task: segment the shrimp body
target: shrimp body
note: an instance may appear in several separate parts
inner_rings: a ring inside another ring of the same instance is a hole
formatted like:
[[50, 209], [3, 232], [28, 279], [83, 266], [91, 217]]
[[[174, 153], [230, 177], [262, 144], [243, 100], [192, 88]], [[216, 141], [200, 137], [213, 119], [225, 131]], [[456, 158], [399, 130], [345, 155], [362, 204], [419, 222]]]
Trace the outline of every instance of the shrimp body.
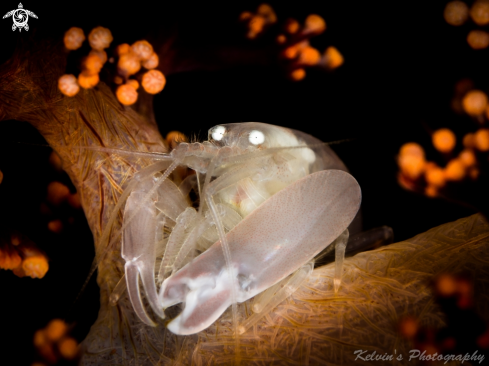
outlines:
[[[176, 334], [189, 334], [201, 331], [214, 322], [229, 305], [233, 305], [233, 319], [237, 332], [236, 304], [252, 297], [280, 281], [305, 264], [343, 233], [356, 215], [361, 201], [360, 187], [330, 148], [313, 137], [298, 131], [261, 123], [250, 122], [215, 126], [209, 130], [209, 140], [203, 143], [180, 144], [168, 155], [150, 155], [159, 160], [164, 170], [150, 169], [133, 184], [124, 211], [122, 255], [126, 262], [126, 283], [132, 305], [141, 320], [149, 325], [155, 325], [145, 308], [141, 299], [139, 284], [140, 277], [149, 303], [156, 315], [164, 317], [163, 309], [180, 302], [185, 302], [185, 310], [167, 326]], [[188, 178], [178, 187], [167, 178], [179, 164], [197, 171], [197, 179]], [[198, 210], [191, 206], [188, 195], [190, 185], [199, 194], [200, 200]], [[166, 239], [162, 233], [172, 231]]]
[[[256, 157], [247, 164], [242, 162], [238, 168], [239, 170], [248, 169], [254, 174], [219, 192], [214, 200], [232, 205], [244, 218], [268, 198], [297, 180], [313, 172], [328, 169], [335, 169], [346, 170], [345, 166], [329, 147], [313, 137], [300, 132], [276, 126], [259, 123], [242, 123], [216, 126], [209, 131], [209, 138], [213, 143], [232, 148], [236, 155], [255, 151]], [[230, 164], [224, 164], [220, 169], [216, 169], [216, 174], [221, 175], [230, 170]], [[276, 153], [259, 157], [257, 153], [268, 149], [275, 149]], [[221, 140], [216, 141], [213, 137], [220, 137], [217, 131], [226, 131]]]

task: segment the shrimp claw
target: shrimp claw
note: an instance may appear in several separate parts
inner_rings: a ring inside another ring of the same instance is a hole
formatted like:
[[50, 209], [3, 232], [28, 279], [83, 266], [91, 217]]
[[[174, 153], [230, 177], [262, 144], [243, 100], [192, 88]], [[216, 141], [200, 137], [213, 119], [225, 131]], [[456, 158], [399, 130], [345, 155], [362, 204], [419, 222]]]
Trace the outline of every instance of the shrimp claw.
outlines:
[[165, 308], [180, 302], [185, 302], [185, 309], [167, 325], [173, 333], [184, 335], [197, 333], [211, 325], [232, 303], [232, 293], [236, 293], [236, 302], [242, 302], [256, 295], [280, 281], [305, 264], [343, 233], [354, 218], [360, 206], [361, 200], [361, 190], [356, 180], [348, 173], [338, 170], [327, 170], [314, 173], [298, 180], [272, 196], [242, 220], [240, 224], [225, 235], [232, 255], [231, 272], [227, 268], [220, 240], [215, 243], [206, 251], [164, 281], [159, 294], [160, 305]]
[[147, 195], [149, 188], [142, 186], [138, 190], [134, 190], [129, 197], [126, 204], [125, 215], [132, 215], [136, 209], [140, 212], [136, 215], [130, 225], [127, 226], [123, 232], [122, 251], [122, 257], [126, 260], [125, 269], [125, 276], [127, 280], [127, 286], [129, 297], [135, 311], [141, 320], [147, 324], [153, 326], [157, 325], [150, 318], [145, 309], [140, 296], [139, 283], [140, 276], [149, 302], [156, 314], [163, 318], [165, 317], [164, 312], [158, 304], [157, 293], [155, 282], [155, 263], [154, 259], [155, 251], [155, 242], [157, 222], [156, 207], [153, 205], [147, 205], [139, 208], [139, 203]]

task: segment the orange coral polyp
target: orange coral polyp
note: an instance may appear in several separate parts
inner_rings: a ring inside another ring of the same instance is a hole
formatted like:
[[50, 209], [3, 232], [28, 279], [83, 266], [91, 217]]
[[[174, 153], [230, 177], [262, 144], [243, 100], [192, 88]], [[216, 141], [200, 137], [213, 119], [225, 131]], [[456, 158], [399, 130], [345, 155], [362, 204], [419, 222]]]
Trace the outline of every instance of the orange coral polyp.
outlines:
[[464, 164], [464, 166], [468, 168], [476, 164], [476, 159], [475, 155], [473, 151], [469, 149], [466, 149], [462, 151], [459, 156], [460, 161]]
[[91, 74], [84, 72], [83, 72], [79, 74], [78, 79], [78, 83], [82, 88], [89, 89], [94, 87], [98, 84], [99, 80], [99, 73]]
[[76, 358], [77, 355], [79, 350], [77, 342], [72, 338], [70, 337], [66, 337], [59, 342], [58, 346], [60, 354], [66, 359], [70, 360]]
[[63, 225], [61, 220], [57, 219], [55, 220], [53, 220], [48, 223], [48, 229], [52, 232], [56, 233], [60, 233], [63, 229]]
[[90, 75], [99, 73], [103, 66], [103, 60], [99, 55], [95, 54], [89, 54], [84, 60], [82, 64], [85, 73]]
[[446, 6], [444, 12], [444, 18], [447, 23], [454, 26], [460, 26], [465, 23], [469, 15], [469, 11], [468, 7], [464, 2], [460, 1], [450, 1]]
[[76, 50], [81, 47], [83, 43], [86, 38], [82, 29], [77, 27], [72, 27], [67, 31], [65, 32], [64, 39], [64, 43], [65, 47], [69, 50]]
[[434, 167], [426, 171], [425, 176], [426, 180], [428, 184], [437, 187], [442, 187], [444, 186], [446, 181], [445, 176], [443, 169], [442, 169], [438, 167]]
[[413, 180], [417, 179], [424, 173], [426, 166], [426, 161], [422, 157], [414, 155], [405, 155], [399, 157], [398, 162], [402, 173], [409, 178]]
[[137, 100], [138, 96], [138, 94], [136, 90], [133, 85], [129, 84], [123, 84], [125, 85], [121, 85], [117, 88], [116, 93], [117, 98], [121, 104], [126, 105], [130, 105], [134, 104]]
[[241, 21], [245, 21], [250, 19], [253, 15], [252, 13], [248, 11], [245, 11], [240, 14], [239, 19]]
[[472, 6], [470, 10], [470, 15], [472, 19], [476, 24], [481, 26], [489, 24], [489, 2], [482, 0], [480, 0], [475, 2]]
[[127, 82], [127, 84], [131, 85], [136, 91], [139, 87], [139, 82], [137, 80], [133, 79], [129, 79]]
[[294, 81], [299, 81], [305, 78], [306, 74], [305, 70], [303, 68], [299, 68], [294, 70], [290, 73], [290, 78]]
[[456, 139], [455, 135], [451, 130], [446, 128], [442, 128], [434, 132], [432, 136], [432, 142], [435, 148], [439, 151], [443, 153], [448, 153], [454, 149], [456, 143]]
[[409, 339], [414, 337], [417, 333], [419, 328], [418, 320], [412, 317], [407, 317], [400, 322], [400, 326], [399, 330], [401, 334], [405, 337]]
[[59, 182], [55, 181], [54, 181], [50, 183], [49, 184], [47, 188], [47, 198], [48, 202], [54, 205], [58, 205], [65, 201], [70, 193], [69, 188], [65, 185]]
[[80, 196], [77, 191], [73, 194], [71, 194], [67, 197], [67, 201], [71, 207], [78, 209], [81, 208], [81, 203]]
[[288, 59], [292, 59], [296, 58], [299, 52], [299, 49], [296, 44], [287, 48], [283, 51], [283, 56]]
[[47, 326], [44, 331], [46, 336], [50, 341], [55, 342], [61, 339], [66, 333], [68, 329], [67, 325], [66, 324], [63, 320], [59, 319], [53, 319], [55, 320], [51, 320]]
[[334, 69], [340, 66], [344, 63], [344, 59], [342, 55], [338, 50], [336, 47], [331, 46], [326, 49], [324, 54], [326, 67], [331, 68], [329, 69]]
[[34, 337], [33, 342], [36, 347], [41, 347], [47, 344], [48, 343], [48, 339], [44, 330], [37, 330], [34, 335]]
[[79, 92], [80, 88], [77, 81], [76, 77], [73, 75], [62, 75], [58, 80], [58, 88], [61, 92], [63, 94], [69, 97], [73, 97], [74, 96]]
[[248, 26], [249, 29], [248, 38], [253, 38], [260, 33], [261, 33], [266, 23], [266, 19], [262, 16], [258, 15], [254, 15], [251, 19]]
[[316, 14], [311, 14], [306, 18], [304, 26], [304, 32], [306, 33], [310, 33], [319, 34], [325, 31], [326, 27], [326, 23], [322, 17]]
[[276, 39], [276, 42], [279, 44], [283, 44], [285, 43], [287, 39], [285, 35], [281, 34], [279, 34]]
[[156, 70], [150, 70], [143, 75], [142, 81], [142, 85], [145, 91], [150, 94], [154, 94], [158, 93], [162, 91], [166, 83], [166, 79], [164, 75], [160, 71]]
[[483, 49], [487, 48], [489, 45], [489, 33], [486, 32], [481, 30], [473, 30], [471, 31], [470, 31], [467, 37], [467, 42], [471, 48], [472, 48], [476, 50]]
[[312, 66], [317, 64], [320, 60], [321, 56], [318, 50], [312, 47], [308, 46], [304, 48], [299, 52], [299, 62], [305, 65]]
[[22, 268], [26, 275], [32, 278], [38, 278], [40, 279], [44, 277], [47, 272], [49, 268], [48, 262], [46, 257], [40, 253], [35, 255], [25, 258], [22, 264]]
[[271, 24], [276, 23], [277, 19], [277, 17], [273, 9], [269, 4], [264, 3], [258, 6], [257, 13], [258, 14], [262, 16], [266, 19], [267, 23]]
[[90, 56], [94, 55], [98, 57], [102, 63], [103, 64], [105, 64], [107, 60], [107, 53], [103, 50], [96, 50], [92, 49], [89, 53], [89, 57]]
[[452, 159], [447, 165], [445, 169], [445, 176], [447, 180], [454, 181], [459, 181], [463, 180], [466, 174], [466, 170], [464, 164], [458, 159]]
[[113, 39], [112, 35], [109, 29], [100, 26], [93, 29], [90, 33], [88, 37], [89, 42], [91, 47], [96, 50], [102, 50], [109, 47]]
[[129, 52], [124, 54], [119, 58], [118, 65], [119, 70], [123, 75], [128, 76], [132, 75], [136, 73], [140, 70], [141, 66], [141, 64], [138, 56], [132, 52]]
[[297, 33], [300, 28], [300, 25], [298, 21], [294, 19], [288, 19], [285, 24], [284, 27], [285, 32], [292, 34]]
[[419, 156], [423, 158], [425, 157], [425, 153], [423, 148], [417, 143], [413, 142], [409, 142], [402, 145], [399, 153], [401, 156], [406, 155], [414, 155]]
[[472, 116], [477, 116], [481, 114], [485, 111], [488, 101], [487, 95], [483, 92], [479, 90], [472, 90], [465, 95], [462, 101], [463, 108], [466, 113]]
[[454, 277], [452, 275], [446, 274], [442, 274], [444, 275], [440, 275], [436, 282], [436, 289], [439, 294], [444, 297], [448, 297], [454, 295], [457, 289], [457, 284]]
[[182, 133], [178, 131], [171, 131], [166, 135], [165, 139], [168, 146], [172, 149], [176, 148], [177, 145], [182, 142], [188, 142], [188, 140], [186, 136]]
[[141, 40], [136, 42], [131, 46], [132, 53], [133, 52], [140, 60], [144, 61], [149, 59], [153, 53], [153, 48], [151, 44], [145, 40]]
[[438, 196], [438, 191], [439, 187], [431, 185], [429, 185], [425, 188], [425, 192], [424, 192], [426, 196], [433, 198]]
[[7, 245], [6, 247], [0, 248], [0, 268], [3, 269], [8, 270], [12, 270], [20, 266], [22, 261], [21, 257], [20, 256], [15, 249]]
[[129, 44], [125, 43], [121, 44], [116, 47], [116, 53], [118, 56], [122, 56], [122, 55], [127, 53], [131, 51], [131, 47]]
[[142, 66], [147, 69], [153, 69], [157, 67], [159, 63], [159, 59], [158, 55], [154, 52], [153, 52], [150, 57], [146, 60], [142, 62]]
[[480, 129], [475, 133], [474, 138], [474, 142], [475, 148], [479, 150], [480, 151], [485, 152], [489, 151], [489, 129]]

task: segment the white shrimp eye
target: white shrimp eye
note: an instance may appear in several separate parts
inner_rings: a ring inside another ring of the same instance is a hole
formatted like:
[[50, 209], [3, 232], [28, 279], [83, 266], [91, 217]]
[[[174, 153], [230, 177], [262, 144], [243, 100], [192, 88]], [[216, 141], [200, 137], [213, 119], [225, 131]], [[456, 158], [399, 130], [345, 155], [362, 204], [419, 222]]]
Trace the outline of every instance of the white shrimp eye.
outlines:
[[213, 139], [217, 141], [221, 141], [226, 131], [226, 128], [223, 126], [216, 126], [213, 130], [211, 135]]
[[265, 140], [265, 136], [262, 132], [257, 130], [254, 130], [250, 132], [249, 137], [249, 142], [254, 145], [258, 145], [263, 143]]
[[316, 155], [312, 149], [308, 148], [304, 149], [300, 149], [302, 150], [302, 156], [306, 161], [306, 162], [310, 164], [314, 163], [316, 159]]

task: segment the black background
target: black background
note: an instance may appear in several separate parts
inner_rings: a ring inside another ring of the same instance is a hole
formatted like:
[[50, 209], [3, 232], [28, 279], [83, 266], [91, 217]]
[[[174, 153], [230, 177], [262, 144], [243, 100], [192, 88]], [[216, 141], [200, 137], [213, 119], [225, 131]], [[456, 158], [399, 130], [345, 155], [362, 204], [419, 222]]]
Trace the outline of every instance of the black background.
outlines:
[[[321, 50], [332, 44], [345, 56], [345, 64], [332, 73], [310, 71], [304, 81], [296, 84], [287, 80], [277, 67], [245, 67], [170, 75], [165, 90], [155, 98], [156, 118], [163, 134], [174, 129], [205, 139], [209, 128], [220, 123], [256, 121], [280, 125], [304, 131], [324, 141], [351, 140], [333, 147], [362, 186], [364, 229], [387, 225], [393, 227], [396, 241], [404, 240], [430, 228], [472, 214], [474, 210], [438, 199], [430, 199], [403, 190], [397, 183], [396, 154], [403, 143], [416, 140], [426, 148], [429, 160], [440, 159], [430, 146], [430, 132], [441, 127], [450, 127], [460, 136], [476, 127], [465, 117], [454, 114], [449, 107], [454, 85], [461, 78], [472, 78], [478, 88], [485, 90], [488, 85], [486, 68], [488, 51], [471, 51], [465, 40], [467, 33], [477, 27], [470, 22], [462, 27], [451, 27], [443, 21], [443, 10], [446, 2], [434, 1], [386, 2], [302, 1], [298, 2], [270, 2], [281, 20], [291, 16], [301, 21], [312, 12], [325, 17], [328, 28], [324, 34], [312, 39], [312, 45]], [[2, 232], [14, 228], [26, 234], [48, 253], [51, 268], [44, 279], [17, 278], [9, 271], [0, 271], [0, 313], [4, 321], [0, 323], [0, 350], [18, 358], [13, 364], [22, 364], [32, 359], [32, 334], [53, 318], [64, 318], [75, 323], [74, 336], [82, 339], [95, 319], [98, 307], [98, 289], [93, 279], [81, 299], [72, 305], [84, 281], [93, 257], [92, 238], [81, 212], [61, 211], [57, 215], [73, 215], [76, 221], [61, 236], [46, 231], [47, 219], [39, 214], [39, 205], [45, 200], [47, 184], [53, 180], [67, 181], [66, 177], [54, 171], [47, 163], [50, 150], [37, 132], [26, 123], [14, 121], [0, 122], [0, 168], [5, 176], [0, 188], [0, 227]], [[176, 22], [182, 36], [197, 42], [228, 43], [235, 37], [237, 45], [242, 43], [234, 21], [244, 9], [254, 11], [259, 2], [233, 1], [226, 5], [199, 3], [134, 2], [130, 5], [103, 5], [96, 1], [50, 3], [29, 1], [23, 2], [24, 8], [33, 11], [39, 19], [29, 19], [29, 32], [11, 32], [11, 18], [0, 20], [1, 63], [10, 56], [19, 37], [28, 38], [31, 32], [60, 37], [70, 26], [80, 26], [88, 33], [94, 26], [102, 25], [111, 29], [115, 44], [134, 41]], [[16, 1], [3, 1], [0, 6], [1, 15], [17, 7]]]

